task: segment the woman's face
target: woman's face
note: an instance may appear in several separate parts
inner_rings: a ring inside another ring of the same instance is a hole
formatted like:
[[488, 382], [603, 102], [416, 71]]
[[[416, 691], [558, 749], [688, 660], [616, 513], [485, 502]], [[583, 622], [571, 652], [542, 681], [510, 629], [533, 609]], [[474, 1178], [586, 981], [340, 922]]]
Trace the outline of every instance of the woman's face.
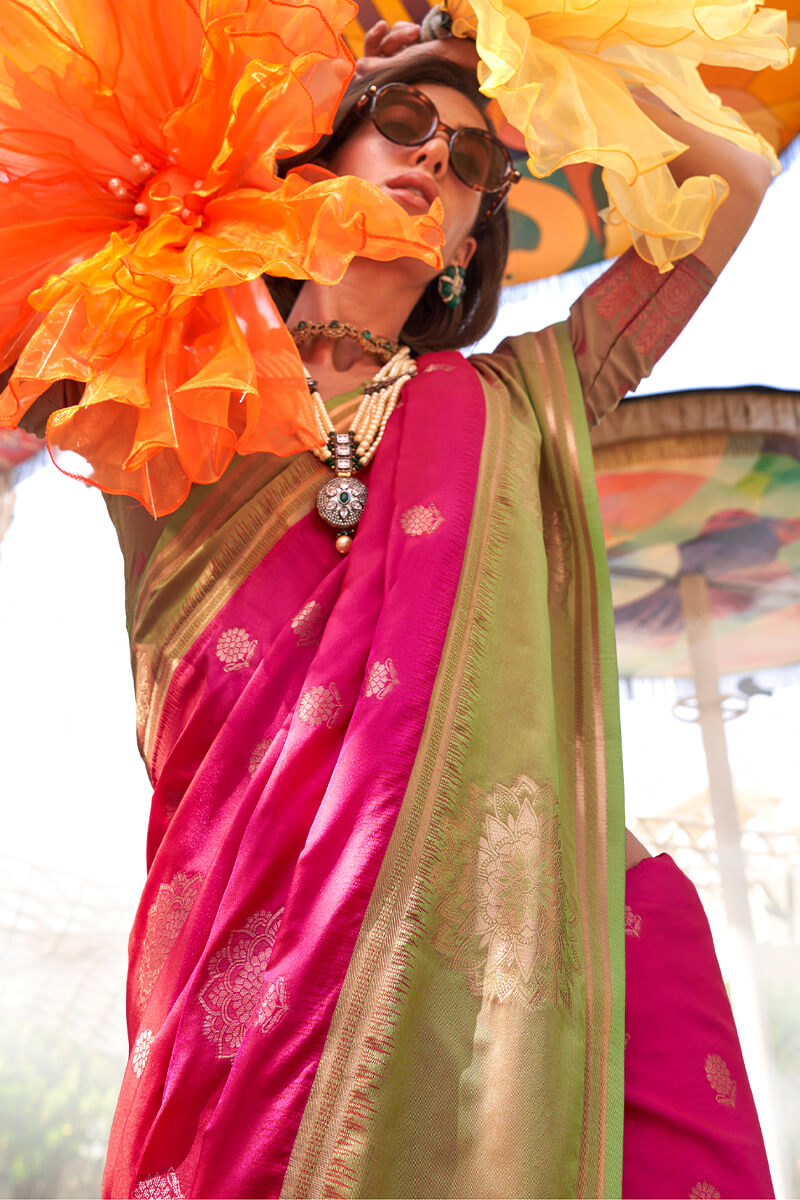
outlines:
[[[354, 175], [378, 186], [411, 214], [420, 215], [427, 212], [433, 199], [438, 195], [444, 210], [442, 225], [446, 240], [443, 255], [445, 262], [466, 266], [476, 245], [470, 234], [478, 215], [481, 194], [463, 183], [451, 169], [449, 159], [448, 135], [441, 128], [424, 144], [417, 146], [398, 145], [382, 135], [369, 118], [365, 118], [331, 157], [327, 165], [338, 175]], [[440, 120], [454, 129], [467, 126], [484, 128], [485, 123], [479, 111], [471, 101], [452, 88], [438, 84], [421, 84], [416, 86], [430, 98], [438, 111]]]

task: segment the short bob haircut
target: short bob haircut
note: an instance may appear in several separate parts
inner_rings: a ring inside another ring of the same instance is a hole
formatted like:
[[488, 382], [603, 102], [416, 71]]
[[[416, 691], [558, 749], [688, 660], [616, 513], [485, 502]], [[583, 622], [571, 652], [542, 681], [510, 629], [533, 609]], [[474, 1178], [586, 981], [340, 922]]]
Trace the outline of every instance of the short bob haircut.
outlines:
[[[400, 340], [416, 354], [459, 348], [472, 344], [488, 331], [496, 316], [509, 247], [509, 219], [505, 202], [485, 223], [482, 218], [492, 199], [491, 193], [482, 193], [480, 209], [472, 233], [478, 245], [467, 268], [462, 304], [454, 309], [445, 305], [439, 296], [436, 278], [429, 283], [401, 331]], [[494, 126], [486, 114], [488, 100], [479, 90], [474, 73], [445, 59], [432, 57], [428, 59], [398, 60], [351, 83], [346, 91], [334, 120], [332, 133], [317, 144], [311, 152], [282, 162], [283, 171], [308, 162], [325, 163], [326, 158], [345, 142], [350, 128], [348, 118], [362, 94], [373, 84], [379, 87], [386, 83], [437, 84], [453, 88], [470, 100], [483, 115], [487, 128], [494, 134]], [[282, 317], [287, 320], [302, 285], [302, 281], [265, 276], [265, 281]]]

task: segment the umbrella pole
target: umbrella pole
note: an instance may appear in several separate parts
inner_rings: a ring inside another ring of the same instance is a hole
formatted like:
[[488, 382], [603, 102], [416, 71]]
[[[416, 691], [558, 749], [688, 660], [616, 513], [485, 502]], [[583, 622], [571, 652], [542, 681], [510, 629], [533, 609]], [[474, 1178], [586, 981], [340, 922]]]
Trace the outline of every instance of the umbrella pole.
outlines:
[[739, 1032], [755, 1091], [765, 1118], [765, 1140], [777, 1197], [786, 1196], [783, 1140], [774, 1096], [765, 1016], [755, 959], [755, 942], [741, 841], [741, 833], [727, 749], [707, 582], [701, 573], [686, 573], [678, 579], [707, 767], [710, 800], [718, 853], [724, 907], [734, 952], [730, 957], [731, 987], [741, 1020]]

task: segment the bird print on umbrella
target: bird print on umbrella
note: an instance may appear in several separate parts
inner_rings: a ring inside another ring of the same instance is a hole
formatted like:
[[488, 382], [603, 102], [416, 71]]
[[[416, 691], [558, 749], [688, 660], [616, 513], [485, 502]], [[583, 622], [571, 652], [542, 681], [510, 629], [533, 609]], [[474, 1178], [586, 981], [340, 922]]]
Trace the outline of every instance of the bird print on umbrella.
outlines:
[[[720, 619], [739, 614], [753, 616], [770, 608], [772, 591], [768, 585], [785, 576], [786, 570], [779, 557], [783, 547], [800, 541], [800, 520], [768, 518], [743, 510], [730, 509], [713, 514], [703, 525], [700, 533], [677, 545], [679, 569], [645, 595], [615, 608], [616, 625], [620, 634], [677, 635], [684, 629], [678, 581], [681, 574], [698, 573], [704, 576], [709, 587], [712, 618]], [[634, 576], [640, 572], [635, 566], [626, 566], [624, 561], [633, 547], [628, 543], [614, 547], [609, 554], [612, 576]], [[648, 572], [656, 580], [657, 573]]]

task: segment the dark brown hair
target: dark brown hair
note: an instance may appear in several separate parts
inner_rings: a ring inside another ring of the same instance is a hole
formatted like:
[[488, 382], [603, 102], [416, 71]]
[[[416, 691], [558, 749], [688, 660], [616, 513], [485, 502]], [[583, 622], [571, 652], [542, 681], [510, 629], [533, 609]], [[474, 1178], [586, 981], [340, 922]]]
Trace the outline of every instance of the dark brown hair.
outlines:
[[[401, 332], [401, 341], [417, 353], [454, 349], [472, 344], [488, 331], [496, 316], [509, 247], [509, 224], [505, 203], [484, 223], [481, 218], [492, 200], [490, 194], [483, 193], [473, 233], [478, 245], [467, 268], [462, 305], [455, 308], [445, 306], [438, 294], [436, 278], [429, 283]], [[470, 100], [483, 115], [487, 128], [494, 133], [494, 128], [486, 113], [488, 99], [480, 93], [474, 72], [442, 58], [428, 57], [388, 63], [387, 67], [351, 82], [338, 109], [331, 134], [319, 142], [310, 153], [282, 163], [283, 172], [307, 162], [322, 162], [345, 142], [351, 127], [349, 118], [360, 96], [373, 84], [379, 87], [386, 83], [438, 84], [452, 88]], [[302, 285], [302, 281], [265, 276], [265, 281], [283, 318], [287, 319]]]

